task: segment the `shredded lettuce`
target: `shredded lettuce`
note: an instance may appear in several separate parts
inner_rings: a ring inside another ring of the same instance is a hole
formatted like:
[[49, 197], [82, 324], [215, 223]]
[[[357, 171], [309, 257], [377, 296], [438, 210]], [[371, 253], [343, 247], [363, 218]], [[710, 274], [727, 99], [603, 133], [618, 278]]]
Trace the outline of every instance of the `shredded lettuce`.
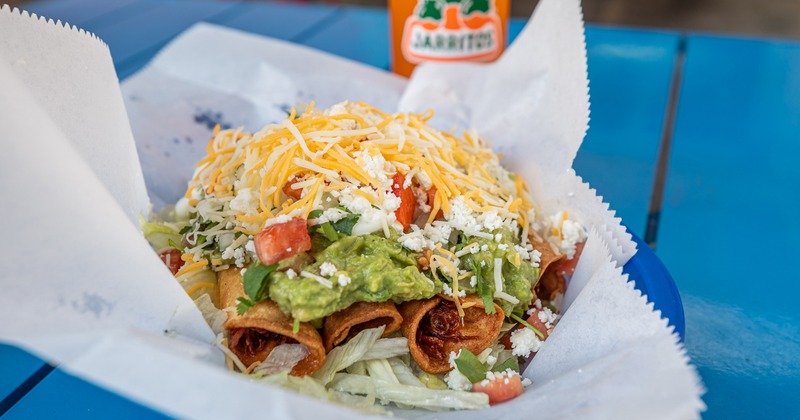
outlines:
[[398, 337], [396, 338], [388, 338], [378, 339], [370, 349], [364, 355], [361, 360], [382, 359], [387, 359], [393, 357], [404, 355], [409, 353], [408, 340], [404, 337]]
[[287, 371], [263, 377], [260, 380], [266, 383], [283, 387], [297, 392], [303, 394], [325, 400], [331, 400], [331, 395], [325, 387], [317, 381], [312, 378], [307, 376], [300, 377], [290, 376]]
[[438, 390], [401, 384], [397, 384], [367, 376], [337, 373], [330, 387], [336, 391], [362, 395], [369, 395], [373, 392], [377, 399], [385, 403], [403, 404], [432, 410], [443, 409], [479, 409], [489, 407], [488, 394], [448, 390]]
[[384, 359], [378, 359], [376, 360], [368, 360], [365, 362], [367, 370], [369, 376], [373, 378], [396, 384], [401, 384], [388, 361]]
[[366, 365], [364, 361], [359, 361], [354, 363], [350, 366], [345, 369], [347, 373], [363, 375], [367, 375]]
[[148, 222], [142, 217], [140, 217], [140, 223], [143, 234], [146, 240], [157, 250], [158, 250], [172, 246], [170, 242], [176, 244], [180, 243], [182, 238], [177, 227], [172, 224], [155, 222]]
[[220, 334], [223, 330], [223, 326], [228, 317], [226, 312], [217, 308], [214, 304], [209, 294], [205, 293], [193, 301], [214, 333], [215, 334]]
[[405, 363], [398, 358], [394, 357], [387, 360], [395, 376], [401, 384], [406, 385], [420, 387], [426, 387], [414, 374], [411, 368]]
[[318, 371], [312, 375], [325, 386], [331, 381], [336, 373], [348, 367], [354, 363], [362, 359], [364, 355], [371, 349], [374, 344], [383, 333], [384, 326], [375, 328], [362, 331], [345, 344], [335, 348], [327, 355], [326, 362]]

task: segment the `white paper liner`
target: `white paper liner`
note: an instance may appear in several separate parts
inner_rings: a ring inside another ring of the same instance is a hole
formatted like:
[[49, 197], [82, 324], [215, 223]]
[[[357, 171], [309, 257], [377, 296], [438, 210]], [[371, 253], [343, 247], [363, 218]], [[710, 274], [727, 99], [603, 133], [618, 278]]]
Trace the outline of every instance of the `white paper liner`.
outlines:
[[6, 4], [0, 11], [0, 28], [2, 35], [0, 42], [0, 56], [43, 108], [53, 122], [77, 150], [115, 199], [134, 225], [138, 226], [139, 215], [147, 211], [149, 200], [142, 181], [142, 172], [123, 104], [117, 76], [106, 45], [92, 34], [59, 22], [53, 23], [33, 15], [12, 13]]
[[[384, 110], [395, 110], [406, 79], [331, 55], [286, 42], [262, 37], [201, 22], [192, 27], [177, 38], [143, 70], [126, 80], [124, 84], [125, 100], [141, 157], [148, 190], [156, 208], [176, 202], [183, 194], [197, 162], [206, 155], [205, 147], [215, 122], [255, 132], [265, 125], [286, 118], [289, 108], [300, 102], [305, 103], [315, 101], [317, 108], [325, 108], [344, 100], [364, 101]], [[213, 57], [213, 65], [209, 65], [209, 57]]]
[[[201, 316], [130, 222], [141, 204], [142, 178], [133, 171], [119, 177], [106, 171], [118, 161], [125, 167], [136, 160], [118, 90], [103, 84], [67, 110], [68, 92], [46, 87], [112, 77], [113, 70], [105, 45], [81, 31], [34, 19], [6, 9], [0, 10], [0, 78], [5, 96], [0, 97], [0, 121], [13, 144], [0, 157], [0, 194], [16, 199], [0, 211], [0, 218], [13, 222], [0, 260], [8, 268], [0, 298], [0, 317], [16, 321], [0, 324], [0, 339], [31, 349], [69, 371], [164, 412], [181, 417], [213, 417], [251, 414], [255, 401], [286, 417], [307, 417], [324, 411], [326, 416], [352, 418], [356, 413], [245, 380], [221, 370], [220, 355], [207, 344], [214, 338]], [[505, 418], [522, 410], [540, 417], [696, 417], [702, 408], [700, 382], [671, 331], [618, 270], [636, 250], [606, 204], [569, 168], [589, 121], [582, 25], [578, 2], [544, 0], [518, 42], [496, 68], [512, 63], [516, 73], [491, 76], [524, 89], [512, 89], [500, 82], [483, 92], [485, 100], [506, 101], [527, 110], [485, 106], [473, 100], [463, 107], [437, 109], [437, 115], [479, 127], [506, 155], [508, 165], [525, 175], [536, 198], [548, 212], [567, 208], [594, 231], [572, 283], [585, 286], [583, 293], [569, 292], [573, 305], [525, 375], [534, 377], [533, 389], [515, 401], [475, 413], [436, 413], [434, 417], [453, 416]], [[148, 187], [154, 202], [170, 203], [180, 195], [210, 133], [209, 122], [219, 117], [252, 130], [283, 115], [284, 106], [315, 99], [321, 108], [344, 99], [367, 101], [391, 111], [404, 89], [403, 79], [301, 47], [202, 24], [193, 27], [164, 50], [147, 69], [126, 82], [123, 90]], [[429, 64], [414, 76], [401, 106], [410, 106], [432, 77], [446, 69]], [[75, 63], [59, 55], [85, 49], [91, 65], [66, 78], [49, 63]], [[439, 78], [453, 98], [481, 97], [455, 78]], [[21, 56], [48, 53], [35, 64], [37, 77], [20, 76], [15, 66]], [[553, 159], [530, 165], [529, 161], [546, 150], [556, 149]], [[70, 126], [69, 111], [88, 124]], [[561, 99], [548, 91], [557, 87], [570, 93]], [[473, 66], [465, 72], [487, 72], [492, 66]], [[109, 142], [103, 130], [122, 133]], [[6, 28], [12, 28], [17, 38], [8, 38]], [[64, 106], [43, 106], [47, 100]], [[117, 110], [109, 115], [98, 110]]]

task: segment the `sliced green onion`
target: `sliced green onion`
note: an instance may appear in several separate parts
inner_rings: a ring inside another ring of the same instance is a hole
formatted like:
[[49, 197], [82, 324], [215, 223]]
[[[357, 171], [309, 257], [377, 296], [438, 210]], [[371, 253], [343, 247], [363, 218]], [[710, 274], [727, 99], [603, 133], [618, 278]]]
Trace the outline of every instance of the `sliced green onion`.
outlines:
[[476, 356], [468, 350], [463, 347], [455, 361], [456, 366], [459, 372], [469, 379], [473, 383], [479, 382], [486, 378], [487, 370]]
[[519, 364], [516, 357], [512, 357], [507, 359], [503, 362], [495, 366], [492, 370], [494, 372], [503, 372], [510, 368], [511, 369], [517, 372], [521, 371], [520, 370]]
[[541, 339], [544, 339], [545, 337], [544, 333], [543, 333], [524, 320], [520, 317], [512, 313], [509, 317], [519, 322], [536, 333]]

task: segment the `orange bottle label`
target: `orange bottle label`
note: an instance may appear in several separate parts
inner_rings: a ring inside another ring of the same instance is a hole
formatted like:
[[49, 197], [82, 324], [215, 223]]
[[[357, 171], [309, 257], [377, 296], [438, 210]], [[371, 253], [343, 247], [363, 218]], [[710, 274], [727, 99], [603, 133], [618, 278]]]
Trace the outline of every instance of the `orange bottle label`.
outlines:
[[425, 61], [491, 61], [499, 57], [505, 47], [507, 27], [508, 7], [509, 0], [392, 0], [390, 4], [392, 16], [391, 20], [394, 40], [393, 68], [395, 72], [409, 76], [415, 64]]

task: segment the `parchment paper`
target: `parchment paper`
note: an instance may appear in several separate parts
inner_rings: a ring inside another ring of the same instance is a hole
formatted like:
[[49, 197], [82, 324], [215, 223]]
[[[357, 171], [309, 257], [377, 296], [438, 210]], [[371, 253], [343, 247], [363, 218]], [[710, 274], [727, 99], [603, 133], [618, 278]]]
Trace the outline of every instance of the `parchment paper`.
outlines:
[[568, 293], [572, 305], [525, 375], [533, 380], [532, 389], [514, 401], [475, 413], [397, 412], [408, 416], [506, 418], [524, 413], [542, 418], [584, 417], [667, 418], [697, 417], [703, 408], [701, 384], [672, 331], [619, 270], [636, 249], [607, 205], [569, 168], [588, 125], [588, 95], [582, 21], [577, 1], [543, 0], [517, 42], [498, 63], [490, 65], [424, 65], [410, 82], [368, 67], [293, 45], [204, 24], [194, 26], [162, 51], [147, 68], [124, 83], [121, 96], [106, 46], [89, 34], [4, 9], [0, 10], [0, 120], [6, 153], [0, 154], [0, 217], [9, 224], [0, 259], [6, 269], [2, 279], [0, 339], [28, 348], [68, 371], [166, 413], [182, 417], [210, 418], [263, 415], [304, 418], [323, 413], [330, 418], [354, 418], [356, 412], [247, 380], [223, 370], [220, 353], [209, 345], [212, 336], [195, 307], [144, 241], [133, 222], [147, 203], [142, 193], [146, 189], [156, 207], [177, 200], [216, 122], [252, 130], [281, 118], [289, 105], [314, 100], [320, 108], [343, 100], [366, 101], [387, 110], [434, 108], [440, 128], [478, 128], [506, 155], [505, 164], [524, 175], [545, 211], [568, 210], [593, 230]]

